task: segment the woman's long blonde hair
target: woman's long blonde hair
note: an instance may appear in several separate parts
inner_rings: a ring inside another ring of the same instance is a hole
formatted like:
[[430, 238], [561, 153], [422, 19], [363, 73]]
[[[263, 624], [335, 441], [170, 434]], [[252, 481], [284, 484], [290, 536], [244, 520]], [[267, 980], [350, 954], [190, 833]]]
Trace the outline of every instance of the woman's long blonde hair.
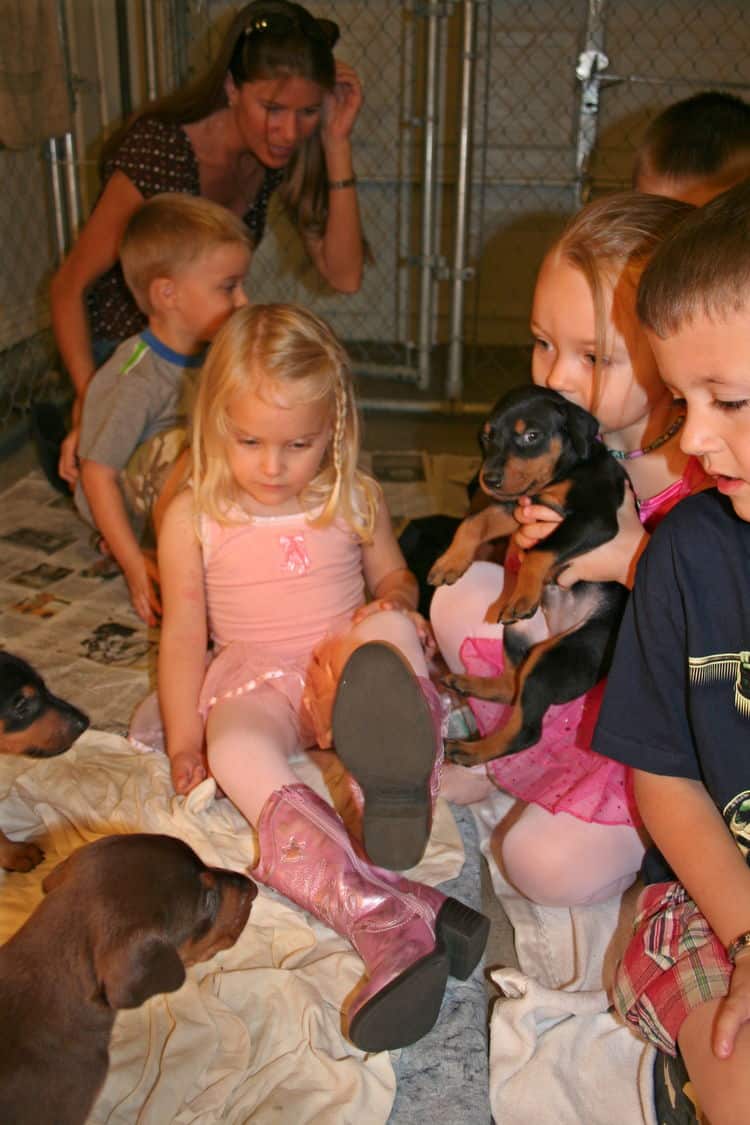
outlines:
[[[237, 86], [253, 81], [294, 76], [306, 79], [327, 91], [333, 90], [335, 83], [335, 65], [332, 49], [338, 37], [338, 27], [333, 21], [316, 19], [301, 5], [285, 0], [255, 0], [239, 11], [229, 26], [212, 65], [201, 77], [178, 91], [149, 103], [134, 114], [103, 146], [100, 162], [102, 168], [114, 157], [127, 132], [138, 119], [150, 117], [180, 125], [194, 123], [227, 106], [225, 86], [229, 74]], [[326, 166], [319, 129], [295, 151], [285, 170], [279, 196], [293, 223], [302, 233], [320, 236], [325, 232], [328, 207]], [[264, 17], [269, 17], [269, 30], [261, 33], [253, 30]], [[273, 16], [281, 17], [281, 29], [277, 34], [273, 24]]]
[[558, 255], [583, 274], [591, 291], [595, 315], [596, 347], [595, 392], [601, 375], [601, 364], [608, 347], [609, 312], [614, 289], [622, 277], [632, 287], [634, 309], [639, 278], [652, 254], [661, 241], [694, 209], [692, 205], [666, 197], [631, 191], [606, 196], [584, 207], [570, 221], [549, 253]]
[[300, 498], [313, 526], [324, 526], [341, 517], [364, 543], [372, 537], [379, 496], [375, 482], [357, 468], [360, 444], [359, 421], [354, 400], [350, 366], [346, 352], [328, 325], [308, 310], [290, 304], [267, 304], [241, 308], [230, 317], [215, 338], [202, 372], [193, 421], [192, 452], [192, 481], [196, 510], [222, 523], [236, 521], [235, 507], [239, 498], [227, 456], [227, 445], [234, 437], [229, 416], [230, 405], [238, 395], [260, 393], [270, 401], [290, 405], [325, 400], [331, 406], [332, 434], [319, 471]]

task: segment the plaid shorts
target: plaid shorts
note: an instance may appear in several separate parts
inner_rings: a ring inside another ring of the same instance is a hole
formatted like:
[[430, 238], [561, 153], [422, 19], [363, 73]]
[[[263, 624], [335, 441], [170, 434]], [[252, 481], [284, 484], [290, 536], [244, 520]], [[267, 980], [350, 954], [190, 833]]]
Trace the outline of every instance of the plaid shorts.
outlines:
[[617, 969], [615, 983], [615, 1006], [620, 1015], [635, 1026], [644, 1038], [672, 1056], [677, 1054], [677, 1036], [683, 1022], [692, 1009], [709, 1000], [723, 998], [727, 993], [733, 968], [722, 945], [699, 910], [680, 883], [669, 882], [650, 885], [640, 895], [634, 926], [634, 934]]

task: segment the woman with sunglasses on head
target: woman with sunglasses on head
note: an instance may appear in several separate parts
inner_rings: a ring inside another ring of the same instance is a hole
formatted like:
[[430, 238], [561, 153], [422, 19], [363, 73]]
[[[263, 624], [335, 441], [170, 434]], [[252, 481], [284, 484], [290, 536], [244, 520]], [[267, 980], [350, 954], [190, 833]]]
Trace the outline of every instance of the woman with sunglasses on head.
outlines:
[[62, 445], [59, 474], [71, 484], [76, 480], [77, 423], [89, 379], [119, 341], [138, 332], [146, 322], [125, 284], [117, 259], [120, 238], [131, 215], [148, 197], [165, 191], [205, 196], [244, 217], [256, 246], [263, 234], [269, 197], [276, 189], [318, 272], [334, 289], [352, 294], [360, 288], [365, 254], [352, 159], [350, 134], [363, 100], [359, 79], [352, 68], [334, 59], [332, 49], [338, 38], [337, 24], [313, 17], [305, 8], [288, 0], [255, 0], [240, 11], [230, 25], [214, 63], [202, 78], [180, 91], [147, 105], [107, 142], [102, 153], [102, 191], [74, 247], [54, 277], [51, 288], [52, 321], [57, 343], [76, 390], [72, 430]]

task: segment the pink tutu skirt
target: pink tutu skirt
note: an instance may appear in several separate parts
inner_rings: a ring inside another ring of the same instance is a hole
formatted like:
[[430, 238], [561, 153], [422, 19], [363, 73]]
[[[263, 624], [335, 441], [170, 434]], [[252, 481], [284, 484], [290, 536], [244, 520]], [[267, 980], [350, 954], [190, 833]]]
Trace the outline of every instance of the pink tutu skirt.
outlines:
[[[264, 687], [270, 687], [285, 695], [296, 718], [300, 746], [331, 746], [331, 718], [336, 686], [344, 663], [352, 648], [347, 633], [324, 638], [315, 648], [313, 652], [290, 658], [279, 657], [269, 653], [267, 647], [243, 642], [232, 642], [207, 661], [206, 671], [199, 699], [198, 710], [204, 722], [213, 706], [219, 701], [241, 696]], [[165, 750], [165, 738], [157, 694], [153, 691], [137, 708], [130, 723], [128, 736], [135, 745], [144, 750]]]
[[[632, 772], [625, 766], [590, 750], [591, 739], [603, 696], [604, 680], [584, 695], [566, 704], [550, 706], [544, 717], [541, 738], [537, 744], [520, 752], [495, 759], [487, 763], [487, 774], [498, 787], [523, 801], [540, 805], [552, 813], [565, 812], [585, 821], [613, 825], [641, 826], [632, 790]], [[468, 674], [483, 676], [498, 676], [504, 667], [502, 638], [469, 638], [462, 643], [460, 657]], [[503, 725], [510, 713], [510, 706], [472, 698], [469, 702], [481, 734], [485, 735]]]
[[287, 696], [295, 712], [300, 709], [305, 682], [305, 668], [302, 663], [292, 660], [269, 660], [268, 649], [262, 649], [255, 645], [235, 642], [223, 648], [208, 666], [200, 694], [199, 711], [204, 720], [213, 705], [218, 701], [247, 694], [263, 686], [272, 686]]

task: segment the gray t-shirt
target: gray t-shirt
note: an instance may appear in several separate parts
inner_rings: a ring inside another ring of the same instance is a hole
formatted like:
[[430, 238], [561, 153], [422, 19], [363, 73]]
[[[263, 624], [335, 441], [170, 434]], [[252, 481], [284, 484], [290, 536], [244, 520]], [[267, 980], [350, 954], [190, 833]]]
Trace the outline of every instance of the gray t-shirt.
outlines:
[[[160, 432], [186, 426], [193, 407], [203, 355], [184, 356], [163, 344], [146, 328], [142, 333], [125, 340], [95, 374], [85, 397], [78, 452], [80, 458], [95, 461], [119, 471], [124, 470], [136, 449]], [[76, 505], [86, 520], [93, 521], [79, 480], [75, 494]]]

